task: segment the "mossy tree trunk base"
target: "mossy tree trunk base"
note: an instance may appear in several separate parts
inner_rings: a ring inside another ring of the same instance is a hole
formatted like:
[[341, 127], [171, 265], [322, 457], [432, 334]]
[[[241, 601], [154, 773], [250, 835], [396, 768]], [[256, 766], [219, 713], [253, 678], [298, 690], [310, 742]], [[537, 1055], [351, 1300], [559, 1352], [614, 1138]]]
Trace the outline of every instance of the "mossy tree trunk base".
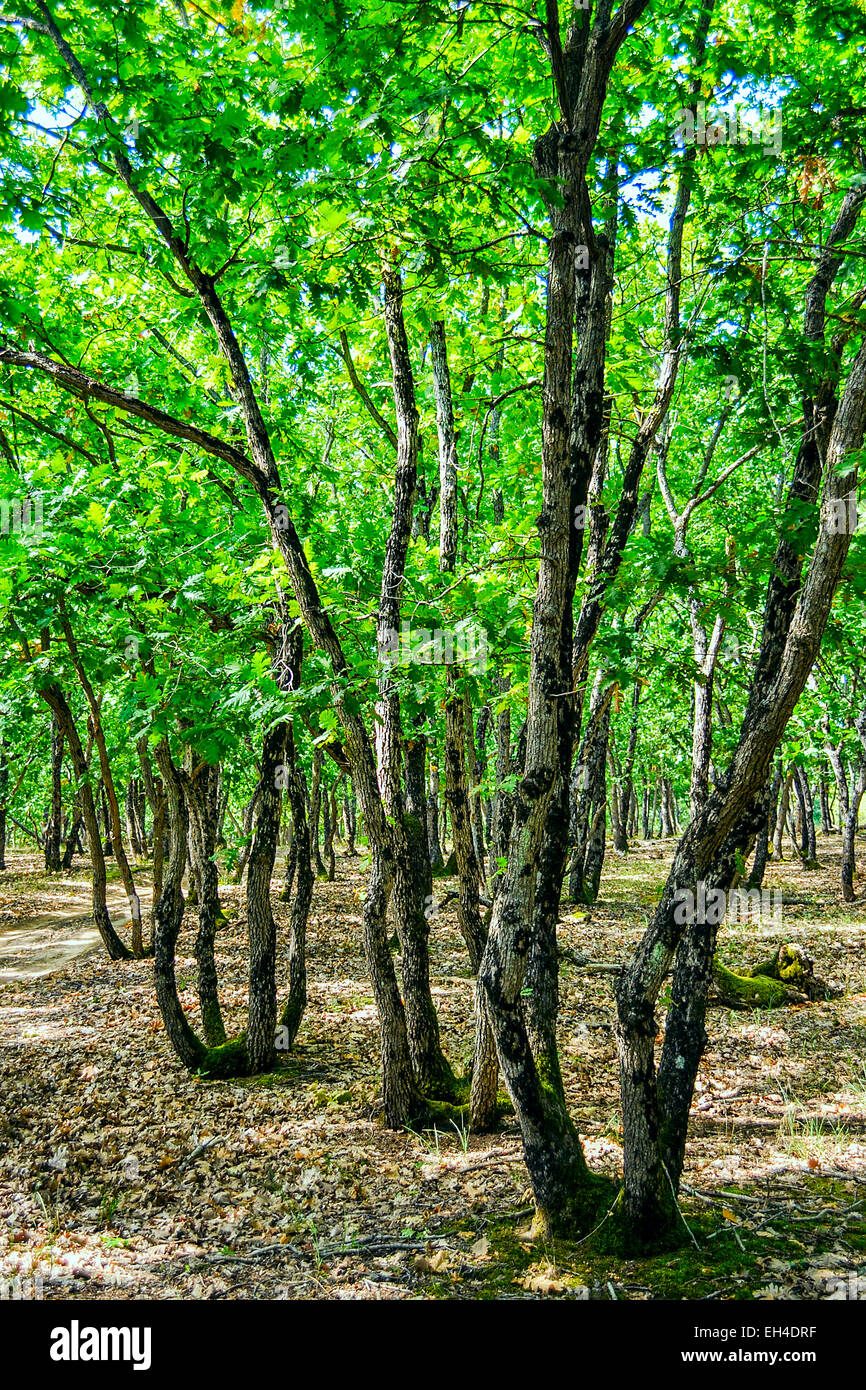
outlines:
[[812, 960], [795, 943], [783, 943], [774, 955], [743, 974], [738, 974], [728, 969], [716, 958], [713, 967], [713, 983], [717, 1000], [731, 1008], [775, 1008], [797, 1003], [825, 1000], [832, 997], [834, 992], [829, 985], [815, 976]]

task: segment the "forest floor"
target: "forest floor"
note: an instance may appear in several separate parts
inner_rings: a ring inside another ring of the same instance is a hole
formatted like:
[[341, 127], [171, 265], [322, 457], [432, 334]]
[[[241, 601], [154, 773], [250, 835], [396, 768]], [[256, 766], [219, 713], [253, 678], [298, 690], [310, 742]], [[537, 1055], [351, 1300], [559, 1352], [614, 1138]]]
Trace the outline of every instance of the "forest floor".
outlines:
[[[378, 1029], [360, 941], [364, 859], [338, 856], [335, 883], [317, 882], [309, 928], [309, 1005], [295, 1049], [273, 1075], [244, 1081], [206, 1082], [184, 1071], [164, 1037], [148, 961], [114, 964], [79, 938], [89, 893], [85, 867], [47, 876], [37, 856], [13, 852], [0, 879], [0, 1137], [0, 1297], [71, 1299], [428, 1298], [761, 1299], [866, 1298], [866, 897], [844, 906], [838, 888], [839, 840], [820, 841], [821, 870], [808, 871], [789, 859], [768, 869], [765, 887], [782, 892], [781, 920], [727, 925], [722, 955], [733, 969], [757, 963], [783, 941], [796, 941], [813, 957], [817, 974], [845, 991], [831, 1001], [759, 1013], [712, 1008], [692, 1116], [681, 1206], [687, 1243], [676, 1253], [629, 1261], [603, 1251], [598, 1238], [578, 1244], [532, 1241], [528, 1181], [513, 1117], [492, 1137], [452, 1131], [395, 1134], [382, 1128], [377, 1111]], [[623, 1160], [610, 977], [563, 963], [560, 1035], [565, 1087], [591, 1166], [616, 1178]], [[627, 856], [608, 855], [600, 900], [589, 913], [565, 908], [560, 942], [600, 963], [619, 964], [633, 950], [663, 881], [674, 843], [638, 843]], [[472, 979], [452, 912], [434, 917], [431, 936], [433, 987], [446, 1051], [457, 1071], [471, 1059]], [[245, 1025], [246, 984], [241, 889], [224, 885], [220, 895], [231, 921], [218, 935], [218, 964], [229, 1035]], [[191, 913], [179, 943], [177, 967], [182, 999], [194, 1025], [198, 1018]], [[286, 979], [287, 908], [274, 903], [280, 929], [280, 975]], [[78, 948], [88, 953], [52, 959], [43, 953]]]

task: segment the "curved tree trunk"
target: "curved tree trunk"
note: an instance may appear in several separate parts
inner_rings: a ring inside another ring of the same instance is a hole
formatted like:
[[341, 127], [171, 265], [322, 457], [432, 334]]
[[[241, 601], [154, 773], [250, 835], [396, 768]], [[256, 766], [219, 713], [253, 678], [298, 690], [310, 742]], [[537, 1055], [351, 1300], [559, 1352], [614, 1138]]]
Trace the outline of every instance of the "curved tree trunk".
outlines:
[[112, 847], [127, 897], [132, 921], [132, 954], [138, 958], [144, 954], [141, 910], [141, 906], [123, 841], [119, 805], [110, 764], [99, 705], [81, 659], [65, 606], [61, 599], [61, 623], [69, 650], [71, 659], [90, 711], [94, 738], [99, 756], [103, 786], [110, 818]]
[[[804, 400], [805, 426], [788, 496], [789, 507], [817, 506], [819, 490], [826, 505], [805, 579], [802, 556], [789, 538], [796, 528], [783, 525], [767, 590], [762, 641], [739, 738], [726, 774], [682, 837], [659, 905], [633, 959], [616, 984], [624, 1138], [624, 1218], [635, 1242], [669, 1239], [678, 1224], [675, 1196], [683, 1162], [689, 1108], [705, 1039], [704, 1022], [717, 923], [691, 920], [681, 911], [680, 890], [694, 892], [696, 883], [725, 893], [739, 874], [739, 856], [761, 828], [764, 789], [773, 757], [815, 661], [850, 543], [850, 533], [835, 531], [826, 514], [857, 485], [856, 461], [866, 429], [866, 346], [860, 346], [837, 406], [832, 379], [818, 382], [815, 395]], [[806, 295], [805, 337], [819, 343], [823, 336], [826, 295], [843, 259], [838, 250], [850, 234], [866, 197], [866, 187], [849, 188]], [[674, 967], [671, 1001], [657, 1074], [655, 1064], [655, 1002], [671, 963]]]
[[92, 787], [88, 777], [87, 759], [76, 728], [70, 708], [59, 684], [53, 682], [41, 689], [40, 694], [57, 718], [69, 749], [75, 775], [80, 784], [78, 794], [88, 840], [91, 866], [93, 915], [96, 925], [110, 958], [116, 960], [129, 959], [132, 955], [114, 930], [106, 905], [106, 867]]

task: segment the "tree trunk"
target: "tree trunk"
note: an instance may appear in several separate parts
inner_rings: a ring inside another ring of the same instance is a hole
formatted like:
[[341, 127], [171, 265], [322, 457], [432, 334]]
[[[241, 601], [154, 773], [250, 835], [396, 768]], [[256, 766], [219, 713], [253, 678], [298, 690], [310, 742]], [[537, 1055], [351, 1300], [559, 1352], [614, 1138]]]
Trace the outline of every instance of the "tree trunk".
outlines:
[[154, 975], [157, 1000], [168, 1038], [176, 1054], [187, 1070], [214, 1078], [244, 1075], [250, 1070], [244, 1042], [242, 1038], [210, 1049], [198, 1037], [190, 1025], [178, 996], [175, 968], [175, 951], [184, 911], [184, 901], [181, 886], [186, 865], [189, 830], [184, 792], [184, 778], [172, 759], [167, 739], [162, 738], [156, 748], [156, 758], [166, 789], [167, 815], [170, 832], [170, 852], [162, 892], [154, 907]]
[[[453, 692], [446, 705], [446, 731], [445, 752], [446, 796], [450, 814], [458, 877], [458, 922], [467, 950], [473, 972], [477, 975], [484, 951], [486, 932], [481, 918], [479, 898], [479, 873], [471, 824], [471, 814], [467, 792], [465, 757], [466, 732], [464, 703], [458, 694]], [[475, 1003], [475, 1042], [470, 1103], [470, 1124], [474, 1132], [486, 1132], [494, 1127], [496, 1118], [498, 1067], [495, 1061], [496, 1046], [490, 1025], [485, 998], [476, 984]]]
[[[484, 820], [480, 786], [482, 775], [475, 742], [476, 732], [473, 728], [473, 711], [468, 689], [464, 688], [464, 716], [466, 736], [465, 740], [467, 783], [475, 853], [481, 885], [485, 886], [484, 858], [485, 854]], [[488, 712], [486, 708], [482, 712], [478, 722], [477, 735], [480, 742], [484, 737]]]
[[843, 825], [843, 834], [841, 876], [842, 893], [844, 902], [854, 902], [856, 897], [854, 882], [856, 870], [855, 858], [856, 852], [856, 835], [859, 825], [859, 812], [863, 796], [866, 795], [866, 708], [855, 719], [855, 727], [859, 736], [862, 750], [856, 774], [852, 773], [852, 781], [850, 797], [846, 797], [847, 807]]
[[766, 813], [762, 820], [756, 843], [755, 855], [747, 883], [748, 889], [760, 889], [763, 883], [769, 852], [770, 839], [774, 825], [781, 777], [781, 768], [778, 767], [766, 788]]
[[87, 760], [68, 704], [59, 683], [53, 682], [42, 688], [39, 692], [56, 717], [68, 747], [76, 778], [79, 782], [79, 797], [88, 840], [91, 865], [92, 897], [94, 921], [111, 960], [131, 959], [131, 954], [115, 931], [106, 906], [106, 868], [92, 786], [88, 778]]
[[435, 754], [429, 761], [427, 808], [428, 854], [433, 875], [438, 875], [444, 867], [444, 860], [440, 838], [440, 819], [439, 802], [440, 780], [438, 762]]
[[328, 793], [327, 790], [324, 802], [327, 814], [327, 823], [324, 844], [324, 858], [326, 866], [326, 878], [328, 882], [334, 882], [336, 866], [334, 844], [337, 826], [337, 808], [336, 791], [337, 781], [336, 777]]
[[854, 883], [856, 869], [855, 856], [856, 835], [859, 824], [859, 812], [863, 796], [866, 791], [866, 764], [861, 763], [858, 777], [852, 788], [849, 807], [844, 820], [842, 836], [841, 882], [843, 901], [853, 903], [856, 899]]
[[783, 858], [782, 842], [789, 808], [791, 787], [793, 782], [793, 770], [789, 770], [784, 779], [782, 785], [773, 837], [773, 862], [780, 862]]
[[0, 738], [0, 871], [5, 871], [7, 867], [5, 857], [7, 834], [7, 804], [9, 781], [9, 769], [5, 743]]
[[81, 843], [81, 832], [83, 825], [83, 819], [80, 809], [80, 798], [77, 792], [74, 797], [69, 827], [61, 861], [61, 867], [64, 871], [72, 868], [75, 853], [83, 854], [83, 849]]
[[218, 872], [214, 858], [217, 818], [216, 792], [217, 770], [215, 765], [202, 763], [194, 771], [192, 750], [188, 750], [185, 757], [186, 767], [180, 774], [186, 806], [189, 836], [188, 847], [196, 890], [199, 920], [194, 949], [198, 970], [198, 990], [205, 1043], [210, 1047], [218, 1047], [227, 1041], [219, 999], [218, 978], [215, 959], [215, 941], [217, 928], [223, 915], [218, 897]]
[[60, 872], [62, 867], [60, 848], [63, 815], [62, 806], [62, 772], [64, 739], [56, 715], [52, 714], [51, 723], [51, 806], [48, 822], [45, 830], [44, 849], [45, 869], [50, 872]]
[[397, 428], [397, 452], [391, 520], [382, 575], [377, 616], [377, 642], [381, 660], [377, 706], [377, 762], [383, 802], [389, 820], [394, 889], [394, 909], [401, 950], [401, 971], [408, 1037], [415, 1074], [421, 1089], [431, 1096], [449, 1097], [454, 1094], [455, 1079], [441, 1048], [438, 1023], [429, 983], [429, 922], [426, 914], [425, 887], [413, 871], [413, 841], [406, 823], [400, 772], [402, 739], [400, 697], [391, 673], [393, 641], [400, 628], [401, 600], [417, 482], [418, 444], [418, 413], [410, 356], [403, 315], [403, 286], [399, 273], [386, 266], [383, 271], [386, 331], [390, 357]]
[[[835, 503], [856, 487], [856, 460], [866, 425], [866, 344], [850, 368], [842, 399], [824, 424], [815, 425], [816, 401], [823, 407], [823, 396], [806, 402], [805, 429], [788, 497], [790, 505], [814, 501], [823, 474], [823, 500], [827, 504], [806, 576], [802, 580], [802, 558], [789, 538], [795, 528], [785, 525], [777, 548], [764, 611], [764, 633], [742, 728], [727, 771], [681, 839], [661, 901], [633, 959], [616, 983], [618, 1044], [620, 1053], [625, 1167], [623, 1215], [634, 1242], [669, 1239], [678, 1221], [674, 1198], [682, 1167], [689, 1110], [697, 1067], [705, 1044], [704, 1021], [717, 926], [709, 916], [702, 922], [682, 911], [681, 890], [694, 894], [696, 884], [724, 893], [737, 878], [741, 854], [761, 828], [764, 789], [772, 758], [812, 669], [850, 544], [850, 533], [835, 531], [828, 517]], [[847, 193], [806, 299], [807, 334], [818, 340], [823, 334], [823, 302], [841, 260], [834, 246], [847, 238], [866, 195], [866, 188], [856, 186]], [[671, 963], [674, 973], [664, 1042], [656, 1076], [653, 1052], [656, 1033], [655, 1002]]]
[[246, 1045], [251, 1071], [258, 1072], [269, 1070], [275, 1061], [277, 1006], [276, 971], [276, 930], [270, 900], [270, 891], [279, 833], [281, 797], [281, 776], [288, 725], [281, 722], [266, 732], [263, 742], [261, 765], [261, 793], [258, 804], [255, 831], [247, 872], [247, 919], [249, 938], [249, 1000]]
[[285, 1029], [285, 1047], [291, 1048], [301, 1025], [307, 1002], [306, 931], [315, 880], [312, 868], [310, 837], [306, 814], [305, 798], [296, 758], [293, 730], [289, 724], [286, 737], [286, 758], [288, 769], [287, 791], [292, 821], [293, 844], [297, 866], [297, 883], [291, 911], [289, 946], [289, 987], [288, 996], [280, 1017], [281, 1028]]
[[613, 686], [604, 687], [603, 673], [599, 671], [593, 686], [586, 730], [572, 781], [572, 789], [575, 802], [572, 829], [573, 848], [569, 869], [569, 898], [575, 903], [592, 903], [597, 897], [604, 854], [606, 799], [606, 759]]
[[99, 702], [84, 668], [65, 606], [61, 600], [60, 620], [69, 650], [71, 660], [89, 708], [94, 738], [98, 752], [102, 776], [102, 783], [109, 813], [111, 832], [111, 844], [128, 900], [132, 926], [132, 953], [136, 958], [144, 954], [141, 909], [140, 901], [123, 842], [119, 806], [107, 749]]
[[[482, 874], [477, 840], [473, 837], [473, 809], [469, 800], [469, 777], [474, 781], [475, 754], [470, 704], [465, 687], [461, 692], [453, 666], [446, 669], [447, 686], [445, 739], [446, 798], [451, 821], [452, 838], [457, 865], [459, 898], [458, 919], [474, 974], [478, 973], [487, 935], [480, 916], [479, 883]], [[456, 572], [457, 457], [453, 407], [444, 322], [436, 320], [431, 329], [431, 355], [440, 461], [440, 570], [444, 575]], [[470, 1103], [470, 1124], [478, 1132], [492, 1129], [495, 1123], [498, 1068], [495, 1062], [495, 1046], [485, 998], [476, 983], [475, 1002], [476, 1015], [475, 1044]]]
[[[512, 771], [511, 732], [511, 712], [507, 703], [503, 703], [496, 717], [496, 758], [495, 765], [496, 781], [489, 849], [490, 853], [489, 868], [491, 880], [491, 891], [495, 894], [502, 871], [507, 849], [510, 830], [509, 810], [511, 803], [511, 794], [503, 784]], [[495, 685], [500, 696], [508, 693], [511, 683], [509, 677], [500, 675], [495, 678]]]
[[832, 835], [834, 831], [829, 799], [826, 776], [821, 772], [818, 778], [818, 787], [821, 829], [821, 835], [826, 836]]
[[346, 835], [346, 856], [351, 857], [356, 857], [357, 851], [355, 842], [357, 831], [356, 803], [351, 778], [347, 776], [344, 780], [344, 819]]
[[658, 799], [660, 819], [660, 835], [661, 839], [669, 838], [673, 832], [670, 815], [670, 806], [668, 794], [667, 780], [662, 775], [659, 779], [660, 794]]
[[798, 767], [794, 767], [794, 786], [800, 810], [800, 856], [806, 869], [814, 869], [820, 867], [816, 857], [816, 841], [814, 819], [814, 808], [812, 795], [805, 769]]
[[319, 748], [314, 748], [313, 763], [310, 791], [310, 811], [309, 816], [311, 831], [311, 840], [314, 866], [317, 877], [324, 879], [326, 875], [325, 865], [322, 857], [320, 845], [321, 795], [324, 756]]

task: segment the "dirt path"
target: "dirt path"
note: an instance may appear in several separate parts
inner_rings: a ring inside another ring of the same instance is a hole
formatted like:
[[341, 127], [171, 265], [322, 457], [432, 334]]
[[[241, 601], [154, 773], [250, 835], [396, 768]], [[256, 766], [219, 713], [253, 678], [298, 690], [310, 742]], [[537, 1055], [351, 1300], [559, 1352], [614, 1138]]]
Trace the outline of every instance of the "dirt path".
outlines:
[[[92, 908], [85, 908], [82, 898], [82, 911], [72, 914], [65, 910], [46, 913], [14, 925], [0, 926], [0, 982], [20, 981], [42, 977], [65, 967], [70, 961], [89, 954], [101, 946], [99, 933], [93, 922]], [[120, 931], [129, 918], [128, 902], [126, 896], [112, 896], [106, 901], [115, 928]], [[141, 891], [142, 906], [148, 903], [151, 894]]]

